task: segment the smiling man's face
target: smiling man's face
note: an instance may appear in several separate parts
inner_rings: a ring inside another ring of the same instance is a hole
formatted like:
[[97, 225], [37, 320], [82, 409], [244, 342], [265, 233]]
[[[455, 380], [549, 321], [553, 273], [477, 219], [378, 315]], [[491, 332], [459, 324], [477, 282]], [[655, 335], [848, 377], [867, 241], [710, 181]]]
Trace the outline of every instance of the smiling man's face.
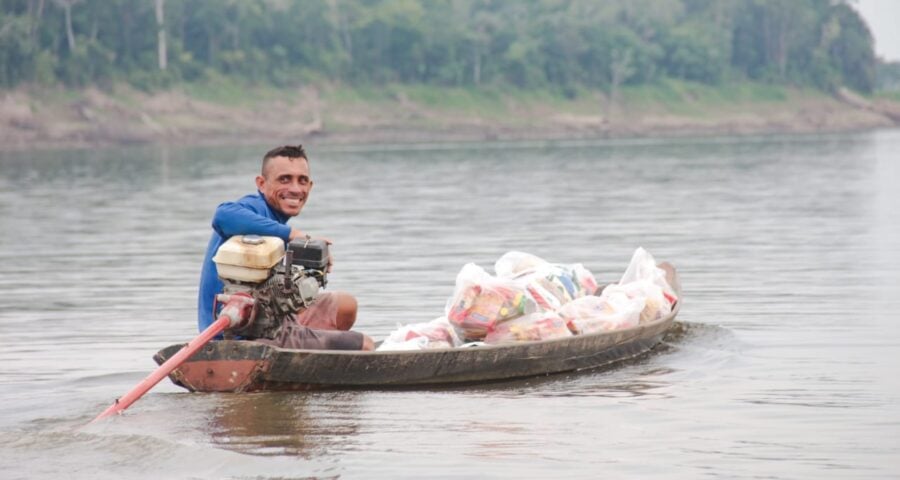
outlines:
[[308, 161], [304, 158], [293, 158], [278, 156], [269, 159], [261, 175], [256, 177], [256, 185], [265, 198], [270, 207], [283, 214], [292, 217], [300, 213], [308, 198], [309, 193], [313, 185], [310, 175]]

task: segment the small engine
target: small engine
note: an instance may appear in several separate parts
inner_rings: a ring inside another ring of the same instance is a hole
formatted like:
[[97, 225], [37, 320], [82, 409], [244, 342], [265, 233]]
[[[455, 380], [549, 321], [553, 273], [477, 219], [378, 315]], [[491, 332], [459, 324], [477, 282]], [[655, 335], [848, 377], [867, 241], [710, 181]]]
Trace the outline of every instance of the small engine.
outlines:
[[293, 322], [297, 313], [311, 305], [318, 294], [319, 289], [327, 284], [327, 271], [329, 259], [327, 242], [307, 238], [290, 242], [286, 249], [281, 238], [252, 235], [233, 236], [221, 245], [214, 258], [219, 276], [224, 284], [223, 292], [216, 299], [216, 305], [225, 303], [231, 294], [242, 293], [250, 295], [254, 301], [254, 307], [249, 319], [225, 331], [226, 338], [237, 336], [247, 339], [264, 338], [273, 339], [284, 322]]

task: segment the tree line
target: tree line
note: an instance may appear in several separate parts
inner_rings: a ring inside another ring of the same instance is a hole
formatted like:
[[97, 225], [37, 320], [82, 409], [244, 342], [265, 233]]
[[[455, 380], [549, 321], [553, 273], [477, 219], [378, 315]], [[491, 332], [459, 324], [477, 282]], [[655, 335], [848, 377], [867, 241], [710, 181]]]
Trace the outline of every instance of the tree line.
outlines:
[[674, 78], [710, 84], [747, 80], [815, 87], [826, 90], [844, 85], [865, 93], [874, 90], [876, 62], [872, 36], [865, 22], [845, 0], [227, 0], [0, 0], [0, 86], [7, 88], [30, 83], [81, 86], [125, 81], [140, 88], [152, 89], [219, 76], [283, 86], [326, 81], [357, 85], [376, 85], [394, 82], [447, 86], [513, 86], [521, 88], [557, 88], [574, 93], [580, 88], [613, 89]]

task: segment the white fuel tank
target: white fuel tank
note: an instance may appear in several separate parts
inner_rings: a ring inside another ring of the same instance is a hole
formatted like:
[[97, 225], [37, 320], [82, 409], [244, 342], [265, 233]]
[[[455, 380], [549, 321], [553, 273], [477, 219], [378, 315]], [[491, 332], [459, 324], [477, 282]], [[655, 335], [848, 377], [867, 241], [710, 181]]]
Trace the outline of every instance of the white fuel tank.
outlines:
[[230, 238], [220, 246], [213, 258], [220, 278], [235, 281], [258, 283], [264, 281], [269, 277], [271, 268], [281, 261], [285, 253], [284, 241], [280, 238], [275, 237], [252, 235], [237, 235]]

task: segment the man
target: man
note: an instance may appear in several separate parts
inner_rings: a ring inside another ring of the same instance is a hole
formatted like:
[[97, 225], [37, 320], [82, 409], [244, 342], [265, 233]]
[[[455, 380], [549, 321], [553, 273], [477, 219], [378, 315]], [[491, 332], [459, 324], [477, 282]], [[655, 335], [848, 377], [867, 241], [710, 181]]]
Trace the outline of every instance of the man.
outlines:
[[[198, 327], [201, 332], [213, 322], [213, 306], [215, 295], [222, 291], [223, 285], [217, 274], [216, 266], [212, 259], [219, 247], [231, 236], [252, 234], [279, 237], [286, 241], [306, 237], [305, 233], [286, 224], [289, 218], [299, 215], [307, 200], [313, 185], [307, 155], [301, 145], [278, 147], [266, 153], [262, 162], [261, 174], [255, 178], [258, 193], [248, 195], [235, 202], [225, 202], [218, 206], [212, 221], [213, 232], [207, 248], [201, 275], [198, 303]], [[275, 340], [263, 342], [289, 348], [369, 350], [374, 348], [371, 338], [356, 332], [349, 331], [356, 319], [357, 305], [355, 298], [348, 293], [320, 293], [311, 306], [297, 315], [297, 324], [285, 325]], [[331, 258], [327, 269], [331, 271]]]

